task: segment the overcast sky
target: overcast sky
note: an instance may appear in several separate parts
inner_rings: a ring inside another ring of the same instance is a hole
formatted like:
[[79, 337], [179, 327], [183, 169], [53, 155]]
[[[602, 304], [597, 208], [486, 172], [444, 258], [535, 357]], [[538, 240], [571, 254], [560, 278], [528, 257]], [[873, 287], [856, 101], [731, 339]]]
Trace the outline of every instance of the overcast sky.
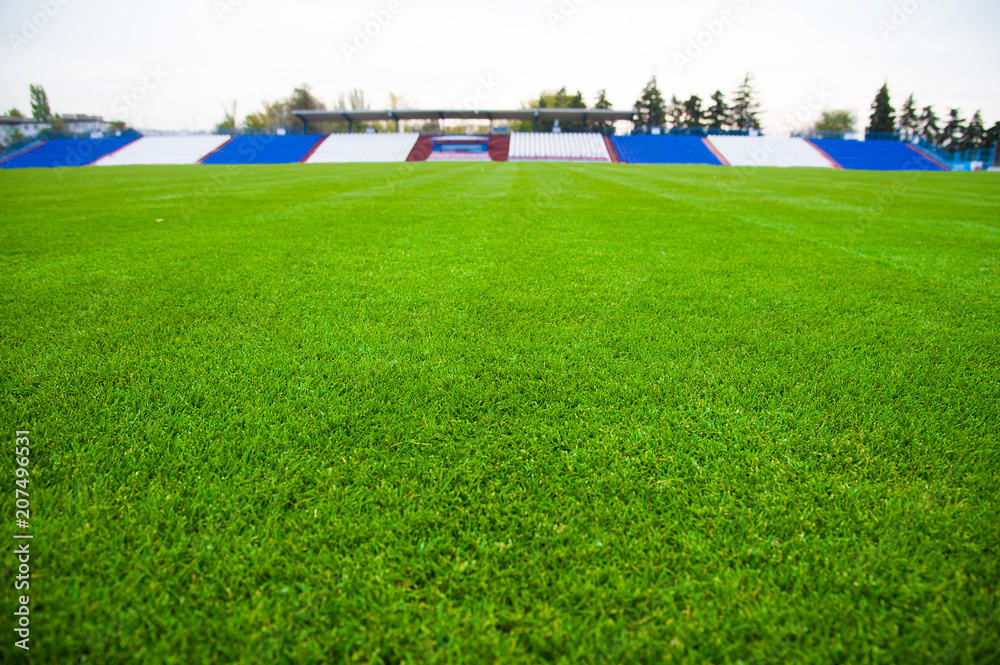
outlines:
[[589, 105], [603, 87], [616, 108], [630, 109], [654, 71], [666, 96], [708, 96], [718, 88], [729, 94], [748, 71], [752, 72], [764, 109], [764, 127], [772, 133], [810, 124], [821, 108], [850, 108], [866, 119], [876, 91], [887, 78], [896, 108], [912, 91], [921, 105], [933, 104], [941, 117], [952, 107], [961, 107], [966, 118], [981, 108], [988, 126], [1000, 119], [1000, 3], [995, 0], [845, 0], [819, 3], [788, 0], [707, 0], [695, 3], [652, 0], [507, 0], [501, 3], [449, 0], [168, 0], [0, 0], [0, 111], [15, 107], [30, 115], [28, 85], [44, 84], [54, 112], [99, 114], [143, 129], [208, 130], [223, 118], [222, 104], [237, 101], [239, 118], [259, 109], [261, 101], [287, 97], [295, 86], [307, 82], [320, 99], [331, 106], [339, 93], [362, 87], [374, 108], [387, 108], [390, 91], [417, 108], [515, 108], [547, 89], [582, 90]]

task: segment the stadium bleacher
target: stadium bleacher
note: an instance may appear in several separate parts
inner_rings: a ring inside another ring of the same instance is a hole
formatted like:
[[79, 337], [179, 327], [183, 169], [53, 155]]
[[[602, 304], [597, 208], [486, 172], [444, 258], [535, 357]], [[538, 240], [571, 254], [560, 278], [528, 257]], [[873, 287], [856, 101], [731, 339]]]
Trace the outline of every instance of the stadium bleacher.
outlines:
[[901, 171], [942, 171], [946, 169], [917, 150], [904, 143], [893, 141], [858, 141], [834, 139], [816, 139], [809, 141], [828, 155], [846, 169], [854, 170]]
[[732, 136], [636, 135], [605, 137], [599, 134], [563, 133], [518, 133], [488, 137], [488, 153], [433, 152], [434, 138], [413, 133], [306, 135], [301, 134], [228, 136], [216, 135], [140, 137], [133, 132], [124, 136], [108, 138], [55, 139], [33, 143], [0, 160], [3, 169], [40, 167], [44, 168], [95, 165], [178, 164], [259, 164], [351, 162], [452, 161], [562, 161], [620, 162], [635, 164], [701, 164], [714, 165], [843, 168], [855, 170], [902, 171], [946, 171], [950, 168], [908, 143], [896, 141], [870, 141]]
[[203, 164], [283, 164], [300, 162], [318, 142], [324, 138], [322, 135], [296, 135], [256, 135], [238, 136], [202, 160]]
[[208, 155], [221, 147], [230, 140], [228, 136], [212, 135], [187, 136], [144, 137], [94, 162], [94, 166], [148, 165], [196, 164]]
[[622, 162], [637, 164], [698, 164], [721, 165], [721, 163], [702, 138], [697, 136], [669, 135], [632, 135], [630, 136], [615, 136], [611, 139]]
[[383, 133], [381, 134], [334, 134], [327, 137], [306, 160], [306, 163], [387, 162], [405, 162], [420, 136], [416, 133]]
[[718, 153], [732, 166], [806, 167], [833, 168], [837, 166], [813, 145], [801, 138], [781, 138], [734, 136], [712, 136], [707, 139]]
[[553, 161], [583, 161], [610, 162], [611, 158], [602, 135], [595, 133], [513, 133], [510, 138], [509, 161], [534, 161], [538, 160]]
[[1, 168], [37, 168], [76, 167], [88, 165], [103, 157], [124, 147], [136, 140], [135, 136], [94, 139], [54, 139], [37, 145], [0, 162]]

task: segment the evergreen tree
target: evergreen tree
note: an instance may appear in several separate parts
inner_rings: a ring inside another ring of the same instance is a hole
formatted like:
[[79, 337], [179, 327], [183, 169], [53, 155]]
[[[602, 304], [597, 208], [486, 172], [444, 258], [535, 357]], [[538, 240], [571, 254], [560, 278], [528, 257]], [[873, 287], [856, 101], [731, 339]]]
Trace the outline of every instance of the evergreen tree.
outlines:
[[52, 115], [51, 111], [45, 90], [42, 85], [30, 85], [30, 100], [33, 119], [41, 121], [47, 121], [51, 119]]
[[984, 148], [994, 148], [994, 158], [1000, 156], [1000, 122], [996, 122], [988, 131], [987, 129], [984, 140]]
[[675, 94], [672, 95], [670, 106], [666, 113], [668, 121], [672, 128], [684, 127], [685, 113], [685, 109], [683, 103], [677, 98]]
[[959, 109], [951, 109], [947, 125], [940, 133], [938, 145], [951, 150], [956, 150], [960, 148], [961, 143], [963, 136], [963, 126], [965, 121], [961, 118]]
[[986, 131], [984, 141], [984, 147], [1000, 146], [1000, 122], [996, 122], [990, 129]]
[[[614, 123], [609, 121], [592, 121], [589, 131], [610, 135], [614, 133]], [[605, 88], [598, 91], [597, 100], [593, 108], [599, 110], [608, 110], [613, 108], [607, 97]]]
[[980, 111], [977, 111], [969, 122], [963, 134], [961, 145], [961, 150], [974, 150], [984, 147], [986, 131], [982, 119]]
[[870, 118], [870, 125], [866, 131], [876, 133], [892, 133], [896, 130], [895, 121], [895, 109], [891, 106], [890, 97], [887, 84], [884, 84], [877, 94], [871, 108], [873, 112]]
[[703, 120], [704, 112], [702, 108], [702, 99], [696, 95], [692, 95], [687, 101], [683, 103], [684, 111], [684, 120], [685, 126], [695, 128], [700, 128], [704, 126]]
[[743, 82], [734, 94], [734, 99], [731, 109], [732, 122], [736, 129], [744, 130], [759, 129], [760, 125], [758, 117], [760, 106], [756, 99], [756, 94], [752, 85], [752, 75], [747, 73]]
[[613, 108], [612, 103], [608, 100], [605, 89], [598, 90], [597, 100], [593, 108], [601, 110], [609, 110]]
[[729, 126], [730, 119], [729, 115], [730, 110], [725, 100], [724, 95], [719, 89], [710, 97], [713, 103], [706, 113], [705, 118], [710, 128], [722, 130]]
[[905, 102], [898, 119], [898, 127], [900, 131], [907, 135], [911, 135], [915, 133], [919, 126], [919, 118], [917, 114], [917, 106], [912, 93]]
[[657, 84], [656, 76], [654, 75], [643, 89], [641, 97], [636, 101], [636, 126], [645, 128], [660, 127], [664, 125], [666, 118], [665, 106], [662, 94]]
[[932, 106], [926, 106], [922, 112], [919, 121], [918, 132], [921, 137], [927, 141], [934, 144], [938, 144], [939, 134], [940, 134], [939, 119], [934, 111]]

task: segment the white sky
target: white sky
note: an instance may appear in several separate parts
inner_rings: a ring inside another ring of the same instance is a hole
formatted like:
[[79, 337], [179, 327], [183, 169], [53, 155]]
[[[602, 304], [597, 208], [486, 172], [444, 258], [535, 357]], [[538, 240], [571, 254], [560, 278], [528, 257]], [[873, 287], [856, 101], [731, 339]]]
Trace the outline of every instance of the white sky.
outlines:
[[[327, 105], [352, 88], [364, 88], [373, 108], [386, 108], [391, 91], [419, 108], [466, 107], [480, 88], [480, 108], [516, 108], [545, 89], [581, 90], [591, 105], [597, 90], [605, 87], [615, 108], [630, 109], [654, 70], [666, 97], [708, 96], [719, 87], [729, 95], [747, 71], [753, 72], [764, 109], [764, 127], [773, 133], [790, 128], [782, 119], [802, 108], [796, 127], [810, 125], [821, 107], [854, 109], [866, 121], [873, 96], [886, 78], [897, 110], [911, 91], [921, 105], [932, 104], [942, 118], [953, 105], [962, 108], [965, 119], [981, 108], [988, 126], [1000, 119], [1000, 4], [994, 0], [845, 0], [819, 3], [788, 0], [706, 0], [698, 3], [649, 0], [508, 0], [501, 2], [446, 0], [57, 0], [0, 0], [0, 111], [15, 107], [30, 115], [28, 85], [44, 84], [54, 112], [99, 114], [144, 129], [209, 130], [223, 117], [222, 104], [238, 101], [238, 118], [259, 109], [261, 100], [283, 98], [305, 81]], [[377, 11], [392, 18], [360, 53], [345, 57], [344, 49]], [[704, 51], [681, 67], [676, 60], [700, 34]], [[479, 80], [492, 81], [497, 89], [489, 93]]]

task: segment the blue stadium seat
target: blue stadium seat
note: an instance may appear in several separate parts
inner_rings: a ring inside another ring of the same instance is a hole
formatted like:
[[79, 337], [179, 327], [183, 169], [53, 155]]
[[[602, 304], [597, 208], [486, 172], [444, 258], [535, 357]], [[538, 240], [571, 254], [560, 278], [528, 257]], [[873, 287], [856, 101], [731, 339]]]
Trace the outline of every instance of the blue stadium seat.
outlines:
[[256, 135], [238, 136], [218, 150], [204, 159], [203, 164], [280, 164], [300, 162], [323, 137], [322, 135]]
[[845, 169], [853, 170], [900, 171], [941, 171], [945, 169], [916, 150], [904, 143], [896, 141], [863, 141], [832, 139], [813, 139], [811, 142], [829, 155]]
[[1, 168], [36, 168], [75, 167], [87, 165], [104, 156], [115, 151], [136, 140], [136, 135], [122, 137], [95, 139], [54, 139], [12, 157], [0, 163]]
[[720, 161], [705, 144], [701, 137], [678, 135], [632, 135], [611, 137], [613, 144], [622, 162], [629, 163], [662, 164], [700, 164], [721, 165]]

